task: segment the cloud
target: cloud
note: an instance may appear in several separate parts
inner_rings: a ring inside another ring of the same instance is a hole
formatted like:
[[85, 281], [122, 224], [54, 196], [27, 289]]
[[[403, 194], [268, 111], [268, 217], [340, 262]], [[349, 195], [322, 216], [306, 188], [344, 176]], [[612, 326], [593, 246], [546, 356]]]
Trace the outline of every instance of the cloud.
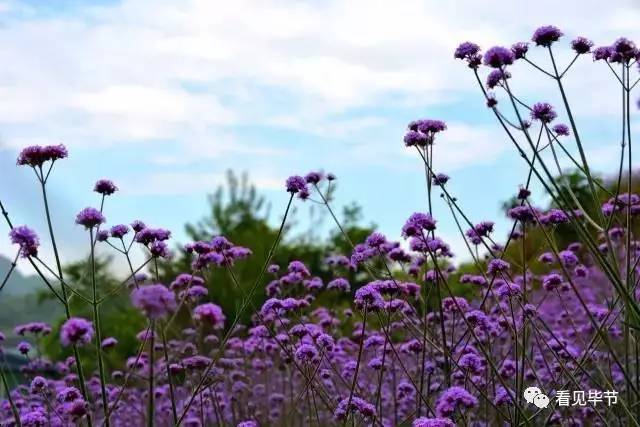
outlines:
[[[470, 38], [484, 44], [525, 39], [534, 27], [549, 20], [546, 11], [553, 6], [555, 21], [569, 32], [590, 31], [595, 38], [612, 38], [613, 31], [634, 31], [637, 12], [628, 1], [615, 2], [604, 11], [594, 2], [543, 2], [523, 15], [521, 3], [493, 2], [481, 5], [470, 1], [451, 3], [411, 0], [394, 5], [387, 2], [359, 0], [347, 3], [337, 0], [319, 3], [245, 0], [224, 3], [199, 0], [186, 0], [178, 3], [165, 0], [126, 0], [108, 6], [86, 6], [73, 10], [40, 14], [38, 8], [14, 2], [0, 3], [0, 16], [5, 24], [0, 30], [0, 60], [5, 65], [0, 72], [0, 124], [7, 145], [16, 147], [23, 141], [48, 135], [72, 145], [107, 146], [159, 139], [172, 140], [190, 153], [195, 141], [214, 153], [226, 152], [239, 127], [249, 124], [300, 131], [331, 137], [386, 125], [379, 113], [355, 117], [349, 113], [355, 109], [385, 106], [391, 101], [398, 108], [410, 105], [427, 107], [452, 102], [451, 93], [475, 89], [464, 65], [454, 62], [451, 52], [457, 43]], [[588, 114], [611, 110], [607, 104], [577, 103]], [[525, 79], [522, 90], [539, 93], [537, 80]], [[468, 165], [467, 155], [456, 151], [453, 157]], [[596, 17], [608, 27], [588, 25]], [[225, 136], [211, 143], [206, 134]], [[480, 12], [488, 19], [478, 21]]]

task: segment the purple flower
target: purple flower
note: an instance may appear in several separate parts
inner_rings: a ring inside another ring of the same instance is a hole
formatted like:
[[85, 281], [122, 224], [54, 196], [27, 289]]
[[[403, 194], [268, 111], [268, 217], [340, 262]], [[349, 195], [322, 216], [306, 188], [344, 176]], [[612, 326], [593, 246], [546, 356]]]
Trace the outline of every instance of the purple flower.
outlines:
[[104, 242], [108, 240], [109, 236], [109, 232], [106, 230], [99, 230], [96, 234], [96, 241], [100, 242]]
[[317, 184], [321, 181], [323, 177], [322, 173], [318, 172], [313, 172], [313, 171], [308, 173], [305, 177], [305, 181], [309, 184]]
[[35, 376], [30, 385], [30, 389], [32, 393], [38, 393], [44, 390], [44, 389], [47, 385], [47, 380], [41, 376]]
[[585, 54], [591, 51], [591, 49], [594, 45], [593, 41], [590, 40], [584, 37], [578, 37], [571, 42], [571, 48], [578, 54]]
[[433, 184], [437, 186], [442, 186], [446, 184], [449, 180], [451, 178], [447, 175], [443, 173], [439, 173], [432, 177]]
[[412, 427], [455, 427], [455, 423], [451, 419], [447, 418], [432, 418], [420, 417], [413, 421]]
[[138, 220], [136, 220], [131, 223], [131, 227], [134, 231], [134, 232], [138, 233], [144, 229], [146, 228], [146, 226], [143, 221]]
[[196, 307], [193, 312], [193, 317], [194, 321], [208, 324], [215, 329], [223, 329], [226, 318], [220, 306], [212, 303], [206, 303]]
[[537, 103], [533, 105], [532, 110], [530, 114], [533, 120], [539, 120], [545, 123], [549, 123], [553, 121], [557, 116], [557, 115], [552, 106], [548, 103]]
[[36, 233], [31, 229], [26, 226], [19, 226], [11, 229], [9, 233], [12, 243], [20, 246], [20, 257], [27, 258], [31, 256], [38, 256], [39, 239]]
[[173, 312], [177, 307], [174, 293], [162, 284], [154, 284], [142, 286], [132, 292], [131, 297], [132, 302], [135, 307], [142, 311], [145, 315], [151, 319], [159, 319], [165, 317], [169, 312]]
[[420, 234], [424, 231], [432, 231], [436, 229], [436, 221], [429, 214], [423, 213], [413, 213], [406, 222], [402, 229], [402, 235], [405, 237], [409, 237], [414, 236]]
[[555, 273], [551, 273], [551, 274], [546, 275], [543, 279], [542, 283], [545, 290], [549, 291], [557, 289], [563, 282], [562, 276], [559, 276], [561, 275]]
[[286, 188], [287, 192], [294, 194], [307, 189], [307, 182], [303, 177], [295, 175], [296, 176], [290, 176], [286, 181]]
[[453, 414], [458, 409], [469, 409], [477, 407], [479, 403], [478, 399], [472, 395], [464, 388], [457, 386], [453, 386], [443, 392], [436, 404], [436, 413], [438, 417], [446, 418]]
[[108, 337], [102, 340], [101, 347], [103, 349], [109, 349], [114, 347], [118, 344], [118, 340], [116, 338], [112, 337]]
[[44, 411], [39, 409], [34, 409], [36, 410], [29, 411], [20, 415], [20, 424], [24, 427], [44, 427], [52, 424]]
[[22, 341], [17, 345], [17, 349], [20, 353], [24, 355], [28, 354], [31, 348], [31, 346], [29, 343]]
[[609, 46], [603, 46], [596, 48], [593, 52], [593, 57], [594, 61], [607, 60], [611, 57], [612, 53], [612, 48]]
[[489, 89], [493, 89], [503, 81], [507, 79], [511, 78], [511, 74], [503, 69], [496, 69], [491, 71], [487, 77], [486, 84]]
[[543, 26], [536, 29], [532, 37], [532, 41], [533, 41], [539, 46], [549, 47], [561, 37], [563, 36], [562, 31], [556, 27], [551, 25]]
[[511, 51], [513, 52], [515, 59], [519, 59], [524, 58], [526, 54], [528, 51], [528, 43], [524, 42], [517, 42], [511, 46]]
[[370, 247], [374, 248], [378, 248], [382, 246], [382, 245], [386, 243], [386, 239], [384, 235], [380, 233], [376, 232], [373, 232], [372, 234], [367, 237], [365, 243]]
[[172, 233], [168, 230], [160, 228], [150, 228], [146, 227], [136, 232], [135, 241], [144, 245], [148, 245], [155, 241], [164, 241], [169, 239]]
[[609, 60], [613, 62], [628, 62], [636, 57], [638, 53], [635, 43], [627, 38], [622, 37], [617, 39], [612, 46], [612, 54]]
[[40, 167], [47, 161], [54, 161], [65, 158], [69, 155], [64, 145], [60, 144], [61, 145], [37, 146], [28, 146], [21, 151], [17, 159], [17, 165], [27, 165], [33, 167]]
[[510, 49], [500, 46], [495, 46], [488, 50], [484, 55], [483, 61], [485, 65], [489, 66], [493, 68], [500, 68], [509, 65], [513, 64], [515, 57], [514, 53]]
[[369, 418], [374, 416], [376, 412], [375, 406], [359, 397], [353, 396], [350, 398], [343, 398], [338, 404], [334, 412], [334, 415], [337, 420], [346, 420], [349, 414], [349, 413], [356, 412], [365, 418]]
[[528, 206], [521, 205], [523, 206], [517, 206], [508, 210], [508, 216], [513, 219], [523, 222], [533, 222], [537, 217], [537, 213], [533, 209]]
[[412, 130], [408, 130], [403, 139], [406, 147], [415, 146], [423, 146], [427, 145], [429, 140], [427, 136], [421, 132]]
[[100, 179], [95, 183], [94, 187], [94, 191], [105, 196], [111, 195], [117, 191], [118, 189], [115, 184], [111, 181], [107, 179]]
[[79, 225], [83, 225], [86, 229], [90, 229], [96, 226], [105, 222], [106, 220], [102, 213], [98, 210], [91, 207], [87, 207], [78, 213], [76, 217], [75, 223]]
[[60, 339], [63, 346], [76, 345], [83, 345], [89, 343], [94, 335], [94, 331], [92, 323], [82, 318], [72, 317], [63, 324], [60, 330]]
[[440, 120], [428, 119], [421, 119], [414, 122], [409, 126], [411, 130], [417, 130], [421, 132], [426, 135], [432, 135], [443, 131], [447, 129], [445, 122]]
[[123, 224], [113, 226], [110, 230], [110, 233], [111, 237], [116, 238], [122, 238], [127, 234], [128, 234], [129, 230], [128, 226]]
[[295, 356], [299, 361], [307, 363], [313, 362], [318, 356], [318, 352], [315, 346], [308, 344], [302, 344], [295, 350]]
[[570, 131], [568, 126], [560, 123], [553, 126], [552, 130], [559, 136], [568, 136], [570, 135]]
[[347, 279], [338, 277], [340, 278], [337, 278], [332, 280], [328, 283], [326, 288], [329, 290], [334, 289], [339, 291], [348, 292], [350, 289], [350, 285]]
[[501, 259], [495, 258], [497, 259], [493, 259], [488, 263], [487, 272], [488, 275], [495, 275], [499, 273], [507, 271], [510, 267], [509, 263]]
[[459, 59], [465, 59], [472, 58], [480, 52], [480, 47], [476, 44], [472, 42], [467, 41], [460, 44], [456, 49], [454, 53], [454, 58]]
[[470, 68], [474, 69], [478, 68], [481, 62], [482, 57], [480, 53], [480, 47], [476, 44], [472, 42], [467, 41], [460, 44], [456, 49], [454, 53], [454, 58], [458, 59], [465, 60]]
[[378, 310], [384, 308], [384, 300], [381, 294], [375, 287], [369, 284], [358, 289], [355, 294], [354, 305], [359, 309]]

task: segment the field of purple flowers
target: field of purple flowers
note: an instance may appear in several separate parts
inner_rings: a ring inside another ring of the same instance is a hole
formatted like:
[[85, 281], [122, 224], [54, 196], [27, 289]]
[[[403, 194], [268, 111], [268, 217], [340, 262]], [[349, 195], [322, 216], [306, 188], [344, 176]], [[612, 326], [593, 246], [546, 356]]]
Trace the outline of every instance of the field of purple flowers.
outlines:
[[[249, 287], [240, 285], [234, 267], [255, 254], [220, 235], [187, 244], [183, 250], [192, 255], [192, 266], [169, 283], [158, 283], [158, 261], [171, 256], [169, 230], [148, 227], [141, 221], [107, 227], [108, 200], [118, 189], [109, 179], [94, 184], [102, 202], [78, 212], [75, 222], [86, 231], [90, 243], [91, 293], [65, 280], [47, 198], [48, 178], [69, 154], [63, 145], [26, 147], [18, 156], [17, 165], [35, 171], [49, 228], [39, 235], [0, 208], [17, 252], [15, 261], [30, 264], [66, 313], [57, 341], [74, 355], [66, 360], [51, 361], [38, 348], [43, 337], [53, 333], [52, 326], [36, 321], [0, 334], [0, 345], [9, 333], [26, 338], [17, 348], [28, 362], [23, 371], [29, 382], [10, 389], [7, 371], [0, 371], [7, 398], [0, 403], [0, 426], [238, 426], [357, 425], [429, 427], [510, 425], [639, 426], [640, 413], [640, 310], [637, 273], [640, 257], [634, 231], [636, 216], [640, 214], [640, 196], [632, 193], [631, 109], [640, 53], [633, 42], [622, 37], [609, 46], [597, 47], [583, 36], [571, 40], [572, 58], [558, 58], [553, 47], [564, 41], [562, 30], [546, 25], [536, 30], [529, 42], [482, 50], [473, 42], [461, 43], [453, 55], [469, 68], [469, 84], [476, 84], [507, 140], [521, 156], [527, 181], [517, 192], [515, 205], [507, 212], [514, 225], [505, 243], [493, 237], [494, 222], [473, 217], [447, 188], [449, 177], [438, 170], [438, 135], [446, 131], [445, 121], [424, 119], [409, 123], [403, 149], [415, 150], [417, 161], [424, 165], [427, 198], [424, 212], [412, 213], [401, 227], [402, 243], [375, 232], [361, 242], [350, 242], [352, 253], [333, 254], [326, 259], [335, 276], [325, 283], [300, 260], [282, 266], [271, 263], [294, 203], [320, 203], [341, 231], [330, 196], [336, 177], [315, 172], [287, 178], [284, 188], [290, 195], [276, 239]], [[615, 185], [610, 189], [593, 177], [564, 83], [575, 61], [592, 60], [619, 82], [621, 101], [621, 150]], [[103, 358], [118, 345], [118, 336], [104, 336], [100, 310], [120, 294], [130, 294], [130, 304], [146, 316], [148, 326], [138, 335], [139, 349], [117, 370], [108, 370]], [[562, 104], [530, 103], [512, 91], [510, 66], [520, 60], [558, 89]], [[457, 275], [450, 248], [438, 235], [438, 220], [431, 215], [433, 203], [444, 203], [465, 239], [475, 271]], [[214, 271], [228, 275], [243, 295], [233, 319], [209, 298], [204, 278]], [[107, 244], [131, 272], [119, 285], [106, 288], [95, 277], [95, 246]], [[588, 211], [574, 193], [560, 165], [568, 160], [588, 184], [588, 192], [599, 209]], [[542, 210], [531, 205], [529, 185], [538, 182], [552, 198], [554, 208]], [[532, 269], [526, 243], [530, 233], [545, 241]], [[317, 303], [324, 294], [339, 295], [352, 303], [345, 309]], [[578, 239], [559, 246], [555, 230], [568, 227]], [[144, 248], [148, 258], [140, 265], [133, 265], [129, 254], [136, 245]], [[355, 290], [345, 272], [360, 271], [369, 282]], [[91, 318], [77, 317], [71, 301], [90, 307]], [[547, 62], [532, 62], [528, 49], [546, 51]], [[267, 299], [259, 306], [251, 301], [257, 290], [265, 289]], [[191, 323], [177, 334], [171, 328], [186, 315]], [[52, 248], [53, 260], [40, 258], [40, 244]], [[251, 324], [240, 324], [241, 313], [252, 312]], [[533, 385], [549, 399], [528, 396]], [[0, 284], [0, 293], [12, 273], [12, 268]]]

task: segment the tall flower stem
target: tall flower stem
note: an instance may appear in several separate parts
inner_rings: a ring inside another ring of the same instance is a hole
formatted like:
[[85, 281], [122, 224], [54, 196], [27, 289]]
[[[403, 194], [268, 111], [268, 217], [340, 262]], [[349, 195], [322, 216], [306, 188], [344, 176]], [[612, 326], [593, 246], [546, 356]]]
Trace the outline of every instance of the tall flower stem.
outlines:
[[[59, 277], [61, 282], [64, 280], [63, 271], [53, 229], [49, 205], [46, 188], [46, 183], [44, 179], [41, 179], [40, 182], [46, 217], [49, 234], [51, 241]], [[89, 394], [86, 387], [82, 363], [77, 346], [75, 344], [72, 346], [78, 375], [78, 379], [82, 395], [86, 402], [90, 402]], [[68, 299], [66, 287], [62, 282], [61, 284], [61, 288], [64, 310], [65, 308], [65, 315], [67, 319], [71, 318], [71, 314]], [[92, 426], [91, 414], [87, 413], [87, 423], [89, 427]]]
[[363, 320], [360, 337], [360, 341], [358, 353], [354, 375], [350, 391], [348, 402], [346, 407], [347, 413], [347, 418], [345, 418], [345, 425], [348, 418], [349, 409], [350, 410], [355, 388], [356, 388], [360, 365], [362, 358], [367, 319], [367, 308], [365, 303], [365, 307], [363, 309]]
[[15, 419], [16, 425], [19, 427], [21, 427], [21, 424], [19, 412], [11, 395], [11, 391], [5, 376], [4, 369], [0, 365], [0, 376], [7, 395], [7, 398], [9, 402], [11, 410]]
[[249, 291], [246, 298], [243, 301], [227, 333], [224, 337], [220, 344], [220, 348], [208, 366], [204, 369], [202, 377], [184, 407], [180, 416], [175, 426], [179, 426], [182, 421], [187, 414], [196, 397], [205, 385], [209, 373], [215, 364], [217, 360], [221, 357], [226, 345], [239, 321], [241, 316], [249, 305], [251, 299], [262, 281], [264, 274], [278, 247], [283, 234], [286, 221], [292, 205], [294, 194], [292, 193], [289, 199], [276, 237], [268, 253], [264, 263], [260, 271], [256, 280]]
[[165, 328], [161, 326], [160, 329], [162, 342], [163, 346], [164, 356], [164, 361], [166, 368], [166, 372], [170, 395], [173, 423], [176, 424], [178, 418], [177, 413], [176, 400], [174, 386], [172, 376], [170, 370], [170, 366], [168, 354], [168, 349]]
[[155, 345], [155, 321], [151, 320], [150, 336], [149, 347], [149, 374], [148, 397], [147, 420], [147, 427], [153, 427], [155, 423], [155, 414], [154, 389], [155, 385], [154, 383]]
[[108, 412], [108, 398], [106, 390], [106, 377], [102, 352], [102, 338], [100, 312], [98, 300], [96, 274], [95, 253], [95, 246], [93, 228], [91, 228], [89, 233], [90, 237], [91, 257], [92, 295], [93, 320], [95, 325], [95, 343], [97, 355], [101, 392], [101, 396], [104, 414], [104, 426], [109, 427], [110, 423]]

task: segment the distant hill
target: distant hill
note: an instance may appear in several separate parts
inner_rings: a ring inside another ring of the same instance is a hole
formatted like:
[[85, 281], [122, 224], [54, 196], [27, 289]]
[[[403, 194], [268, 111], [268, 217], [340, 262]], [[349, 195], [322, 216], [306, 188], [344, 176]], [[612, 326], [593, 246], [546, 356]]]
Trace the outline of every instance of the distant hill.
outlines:
[[[15, 270], [6, 285], [0, 293], [0, 330], [7, 335], [7, 347], [14, 345], [17, 339], [13, 334], [13, 329], [16, 325], [32, 321], [40, 321], [52, 323], [59, 319], [63, 312], [59, 303], [54, 300], [39, 301], [38, 291], [46, 289], [41, 280], [36, 276], [26, 276]], [[11, 265], [11, 261], [5, 257], [0, 256], [0, 281], [4, 278]]]
[[[4, 296], [11, 295], [11, 296], [33, 294], [34, 292], [43, 288], [43, 282], [36, 276], [26, 276], [15, 270], [0, 294], [0, 303]], [[1, 255], [0, 256], [0, 280], [4, 279], [5, 275], [11, 267], [11, 260]], [[19, 262], [28, 262], [25, 260], [19, 260]]]

